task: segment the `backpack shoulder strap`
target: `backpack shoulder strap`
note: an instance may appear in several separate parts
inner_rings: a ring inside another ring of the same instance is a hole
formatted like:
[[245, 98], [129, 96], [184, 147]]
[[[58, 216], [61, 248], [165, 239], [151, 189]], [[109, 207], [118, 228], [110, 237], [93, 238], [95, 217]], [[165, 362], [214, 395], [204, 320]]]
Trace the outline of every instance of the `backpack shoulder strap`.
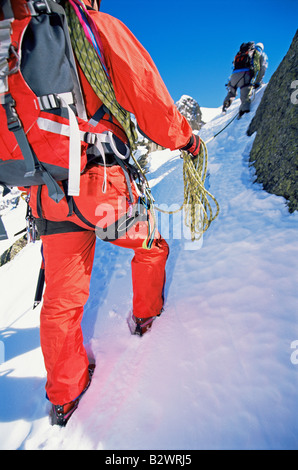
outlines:
[[0, 5], [3, 15], [4, 19], [13, 18], [14, 18], [13, 10], [12, 9], [10, 0], [1, 0]]
[[84, 101], [78, 74], [71, 42], [65, 9], [60, 5], [57, 4], [55, 0], [45, 0], [50, 2], [49, 3], [52, 11], [60, 14], [63, 18], [63, 27], [67, 48], [66, 53], [70, 64], [72, 69], [74, 86], [74, 93], [76, 100], [76, 109], [79, 117], [87, 121], [87, 116]]
[[76, 58], [84, 74], [95, 93], [100, 99], [104, 105], [122, 126], [130, 143], [131, 149], [134, 148], [137, 137], [135, 129], [133, 128], [129, 112], [123, 109], [117, 101], [112, 83], [104, 59], [100, 38], [95, 25], [93, 25], [92, 19], [85, 7], [80, 0], [69, 0], [65, 7], [67, 17], [70, 31], [71, 44]]

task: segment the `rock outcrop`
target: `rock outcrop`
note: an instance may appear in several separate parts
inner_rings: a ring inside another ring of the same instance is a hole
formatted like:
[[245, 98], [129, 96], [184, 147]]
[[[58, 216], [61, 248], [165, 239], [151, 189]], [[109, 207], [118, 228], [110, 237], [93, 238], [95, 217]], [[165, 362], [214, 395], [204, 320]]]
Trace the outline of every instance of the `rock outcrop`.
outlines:
[[178, 102], [175, 103], [177, 107], [180, 112], [188, 121], [193, 130], [199, 130], [204, 123], [202, 121], [202, 115], [200, 107], [196, 100], [191, 97], [187, 95], [183, 95]]
[[264, 93], [262, 100], [246, 134], [251, 135], [256, 132], [254, 143], [250, 155], [250, 160], [255, 167], [256, 175], [256, 182], [261, 183], [264, 189], [269, 192], [284, 197], [287, 201], [290, 213], [298, 209], [298, 83], [298, 31], [297, 31], [288, 52], [271, 78]]

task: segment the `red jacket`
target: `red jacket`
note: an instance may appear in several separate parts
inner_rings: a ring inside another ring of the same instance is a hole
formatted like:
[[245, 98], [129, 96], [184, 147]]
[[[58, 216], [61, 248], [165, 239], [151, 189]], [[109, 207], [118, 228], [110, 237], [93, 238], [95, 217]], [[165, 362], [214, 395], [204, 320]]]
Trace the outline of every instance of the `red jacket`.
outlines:
[[[122, 107], [135, 115], [139, 127], [148, 138], [160, 145], [172, 150], [180, 148], [188, 144], [192, 134], [192, 130], [185, 117], [180, 114], [163, 81], [152, 59], [149, 54], [126, 26], [122, 22], [108, 14], [91, 10], [90, 14], [97, 26], [103, 45], [105, 59], [113, 84], [117, 100]], [[89, 0], [84, 0], [85, 4], [90, 6]]]
[[[124, 24], [110, 15], [92, 10], [91, 15], [98, 28], [102, 40], [106, 65], [112, 80], [117, 100], [122, 107], [135, 115], [140, 128], [147, 137], [158, 144], [171, 150], [178, 149], [187, 145], [192, 135], [192, 130], [186, 118], [181, 115], [174, 103], [149, 54], [137, 40]], [[83, 223], [77, 220], [77, 215], [67, 216], [69, 210], [65, 197], [58, 205], [47, 196], [47, 189], [43, 187], [41, 194], [43, 217], [54, 221], [69, 220], [85, 227]], [[88, 180], [88, 175], [81, 175], [81, 195], [74, 198], [79, 208], [94, 225], [98, 222], [93, 206], [90, 202], [90, 196]], [[93, 115], [101, 103], [84, 76], [83, 72], [78, 68], [86, 106], [89, 117]], [[110, 128], [119, 137], [125, 140], [124, 134], [108, 119], [103, 119], [96, 128], [99, 133], [106, 128]], [[37, 187], [32, 185], [30, 204], [33, 210], [33, 215], [37, 218]], [[108, 171], [110, 179], [116, 170], [112, 169]], [[100, 198], [98, 194], [93, 200], [97, 203]], [[121, 182], [117, 181], [117, 186], [121, 185]], [[89, 0], [84, 0], [86, 4]]]

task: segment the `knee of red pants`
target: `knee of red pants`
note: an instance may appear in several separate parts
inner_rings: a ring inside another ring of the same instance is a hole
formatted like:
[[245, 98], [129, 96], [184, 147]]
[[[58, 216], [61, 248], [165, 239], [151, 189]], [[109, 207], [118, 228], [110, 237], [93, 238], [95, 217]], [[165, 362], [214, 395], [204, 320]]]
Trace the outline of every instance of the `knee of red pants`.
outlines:
[[165, 268], [169, 252], [169, 246], [156, 229], [153, 243], [151, 249], [143, 248], [143, 243], [148, 233], [148, 223], [137, 224], [133, 231], [133, 237], [131, 234], [132, 230], [128, 231], [125, 236], [118, 239], [111, 243], [121, 247], [133, 249], [135, 254], [131, 264], [132, 272], [133, 294], [133, 311], [134, 315], [140, 318], [145, 318], [158, 315], [162, 310], [164, 302]]
[[89, 295], [89, 288], [94, 254], [95, 240], [94, 232], [89, 232], [88, 231], [42, 236], [45, 271], [45, 282], [46, 286], [43, 298], [43, 306], [41, 312], [41, 334], [43, 338], [51, 337], [54, 345], [58, 340], [55, 339], [55, 335], [61, 339], [68, 334], [75, 335], [80, 325], [83, 313], [83, 309]]
[[46, 290], [44, 300], [50, 302], [60, 298], [72, 300], [73, 304], [84, 305], [89, 295], [89, 286], [93, 263], [96, 235], [91, 231], [83, 231], [81, 232], [62, 233], [58, 234], [42, 236], [43, 252], [45, 263], [45, 276]]

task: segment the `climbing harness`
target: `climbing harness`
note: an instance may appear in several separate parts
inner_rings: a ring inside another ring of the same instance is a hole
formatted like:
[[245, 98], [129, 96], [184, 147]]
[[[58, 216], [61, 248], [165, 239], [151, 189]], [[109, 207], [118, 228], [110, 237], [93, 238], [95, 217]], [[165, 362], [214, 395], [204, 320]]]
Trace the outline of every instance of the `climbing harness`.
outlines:
[[[70, 0], [73, 10], [67, 3], [65, 9], [70, 29], [70, 36], [73, 50], [78, 61], [83, 71], [96, 94], [101, 100], [105, 109], [122, 125], [129, 142], [126, 153], [123, 156], [118, 150], [111, 133], [108, 133], [109, 143], [114, 153], [117, 162], [123, 170], [127, 183], [130, 195], [129, 205], [133, 203], [133, 198], [130, 188], [130, 178], [131, 178], [139, 196], [139, 200], [147, 210], [148, 218], [148, 234], [143, 244], [143, 248], [150, 249], [154, 239], [156, 224], [156, 220], [154, 212], [154, 200], [147, 180], [144, 172], [134, 156], [133, 152], [136, 148], [136, 143], [138, 138], [136, 130], [131, 118], [130, 113], [123, 109], [117, 101], [116, 96], [101, 54], [100, 47], [91, 47], [87, 37], [92, 38], [92, 45], [100, 44], [100, 41], [96, 41], [96, 30], [92, 29], [92, 22], [88, 22], [86, 10], [84, 4], [79, 0]], [[134, 172], [133, 167], [128, 163], [129, 155], [133, 159], [136, 169]], [[152, 217], [152, 222], [150, 222], [149, 215], [149, 209]], [[86, 35], [86, 31], [90, 33]], [[97, 118], [93, 115], [93, 119]]]

